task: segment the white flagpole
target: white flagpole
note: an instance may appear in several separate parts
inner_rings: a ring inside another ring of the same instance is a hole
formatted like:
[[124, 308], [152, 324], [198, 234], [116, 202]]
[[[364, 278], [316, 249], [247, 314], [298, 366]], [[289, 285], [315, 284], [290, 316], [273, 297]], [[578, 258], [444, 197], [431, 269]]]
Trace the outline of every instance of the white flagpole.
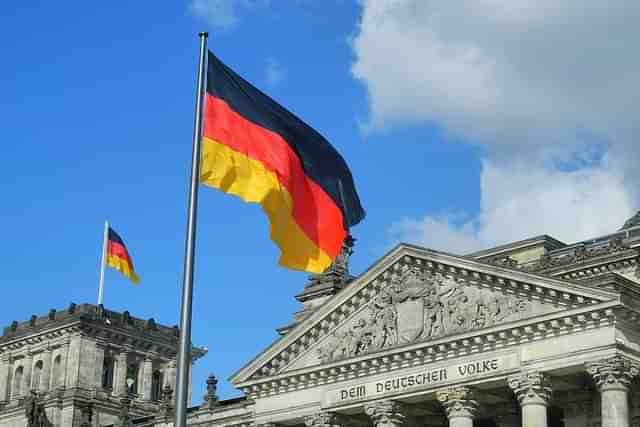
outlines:
[[98, 305], [103, 304], [104, 290], [104, 279], [106, 263], [108, 235], [109, 225], [106, 220], [104, 226], [102, 251], [101, 262], [100, 275], [98, 297]]

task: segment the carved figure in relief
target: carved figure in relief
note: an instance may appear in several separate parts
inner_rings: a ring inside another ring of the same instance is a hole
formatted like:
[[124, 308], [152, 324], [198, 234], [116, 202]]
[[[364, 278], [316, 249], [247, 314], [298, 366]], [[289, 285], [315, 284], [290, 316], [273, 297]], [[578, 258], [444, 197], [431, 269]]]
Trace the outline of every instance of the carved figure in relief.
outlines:
[[528, 302], [513, 296], [506, 296], [468, 285], [464, 280], [445, 276], [440, 273], [428, 273], [413, 269], [405, 272], [398, 278], [394, 280], [369, 302], [366, 308], [349, 323], [333, 334], [331, 339], [317, 351], [321, 360], [327, 361], [356, 356], [365, 353], [422, 340], [434, 339], [443, 336], [495, 325], [504, 321], [519, 319], [528, 306]]

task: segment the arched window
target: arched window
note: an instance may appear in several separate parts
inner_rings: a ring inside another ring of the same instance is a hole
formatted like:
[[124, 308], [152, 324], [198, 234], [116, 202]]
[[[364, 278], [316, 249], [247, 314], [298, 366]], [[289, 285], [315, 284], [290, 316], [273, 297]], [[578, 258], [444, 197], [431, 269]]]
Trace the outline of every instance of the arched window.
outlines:
[[163, 376], [162, 372], [159, 369], [153, 372], [152, 376], [151, 399], [157, 401], [162, 400], [162, 396]]
[[139, 367], [137, 363], [132, 363], [127, 366], [127, 370], [126, 379], [129, 393], [136, 394], [138, 393], [138, 385]]
[[57, 387], [62, 384], [61, 378], [61, 355], [59, 355], [55, 357], [52, 367], [51, 374], [51, 387], [52, 389]]
[[115, 368], [115, 360], [109, 356], [105, 356], [103, 365], [102, 378], [102, 388], [113, 388], [113, 383]]
[[40, 386], [41, 376], [42, 378], [43, 361], [39, 359], [34, 366], [32, 376], [31, 389], [35, 390], [39, 390]]
[[24, 367], [20, 366], [15, 369], [13, 379], [13, 396], [20, 396], [22, 393], [22, 386]]

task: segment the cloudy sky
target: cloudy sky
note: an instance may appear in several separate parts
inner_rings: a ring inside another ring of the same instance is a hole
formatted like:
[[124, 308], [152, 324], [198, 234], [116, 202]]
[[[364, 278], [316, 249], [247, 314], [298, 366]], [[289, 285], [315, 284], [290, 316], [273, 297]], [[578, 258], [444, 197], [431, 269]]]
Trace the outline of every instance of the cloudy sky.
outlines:
[[[352, 270], [358, 274], [400, 240], [459, 254], [544, 233], [569, 243], [615, 231], [640, 207], [638, 126], [634, 113], [640, 106], [640, 60], [636, 54], [640, 4], [631, 1], [515, 0], [434, 1], [430, 0], [279, 0], [193, 0], [168, 2], [51, 3], [33, 2], [4, 5], [0, 20], [0, 48], [4, 55], [0, 75], [0, 153], [2, 208], [2, 281], [12, 300], [0, 316], [1, 325], [70, 303], [95, 302], [102, 223], [108, 219], [127, 242], [143, 282], [135, 288], [114, 272], [107, 273], [106, 306], [171, 325], [177, 323], [182, 259], [198, 30], [210, 31], [210, 48], [231, 67], [319, 130], [339, 149], [351, 167], [368, 217], [352, 231], [358, 240]], [[225, 379], [277, 337], [273, 329], [288, 323], [298, 307], [292, 296], [302, 291], [307, 275], [278, 268], [276, 250], [268, 238], [267, 224], [259, 209], [209, 189], [201, 189], [193, 342], [209, 347], [211, 353], [196, 366], [194, 400], [199, 401], [209, 371]], [[222, 398], [237, 394], [223, 380]]]

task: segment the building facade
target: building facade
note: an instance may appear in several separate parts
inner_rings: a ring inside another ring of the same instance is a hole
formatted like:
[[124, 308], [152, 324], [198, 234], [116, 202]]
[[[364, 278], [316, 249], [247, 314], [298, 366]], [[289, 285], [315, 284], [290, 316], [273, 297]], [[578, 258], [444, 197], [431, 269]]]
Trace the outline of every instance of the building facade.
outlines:
[[[334, 265], [325, 274], [312, 276], [298, 299], [303, 305], [290, 324], [278, 329], [282, 337], [230, 378], [244, 396], [220, 402], [216, 395], [216, 378], [209, 377], [204, 403], [189, 410], [189, 426], [247, 427], [251, 426], [286, 427], [417, 427], [421, 426], [484, 427], [640, 427], [640, 215], [633, 217], [616, 233], [569, 245], [545, 235], [461, 256], [400, 244], [356, 278], [349, 275], [348, 264], [352, 243], [348, 241]], [[172, 421], [171, 392], [174, 380], [175, 330], [136, 319], [129, 327], [115, 312], [111, 326], [105, 324], [100, 307], [81, 306], [87, 322], [71, 320], [73, 314], [9, 326], [0, 342], [0, 399], [5, 402], [0, 415], [0, 426], [38, 425], [27, 420], [29, 414], [45, 411], [48, 422], [56, 426], [118, 426], [171, 427]]]

